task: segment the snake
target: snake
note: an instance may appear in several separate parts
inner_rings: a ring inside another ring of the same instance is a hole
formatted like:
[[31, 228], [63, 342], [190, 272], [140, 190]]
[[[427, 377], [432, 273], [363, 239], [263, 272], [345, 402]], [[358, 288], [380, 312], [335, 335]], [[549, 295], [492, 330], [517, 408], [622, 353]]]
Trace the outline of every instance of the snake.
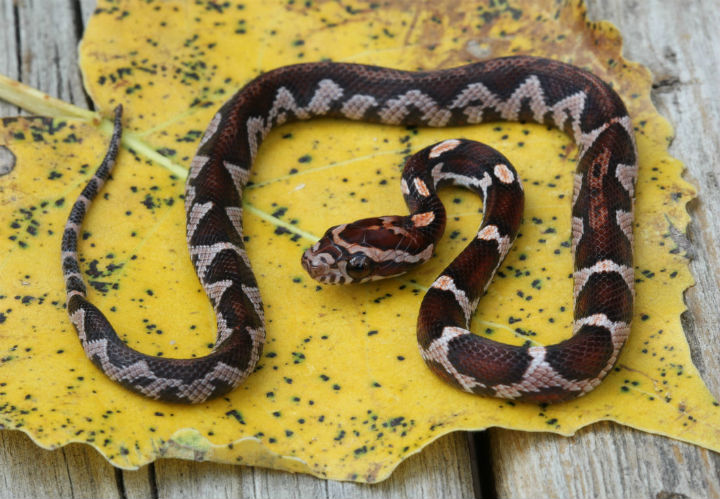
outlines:
[[260, 291], [244, 246], [242, 198], [259, 146], [271, 130], [285, 123], [320, 118], [335, 118], [401, 126], [446, 127], [501, 121], [538, 123], [561, 130], [572, 138], [578, 150], [571, 208], [571, 246], [574, 257], [574, 317], [571, 337], [552, 345], [509, 345], [469, 331], [470, 318], [517, 235], [524, 203], [522, 183], [517, 171], [502, 154], [483, 144], [461, 138], [443, 140], [411, 156], [401, 174], [401, 190], [411, 214], [369, 218], [332, 227], [302, 255], [301, 264], [312, 277], [325, 284], [364, 282], [402, 274], [432, 257], [446, 224], [446, 211], [435, 191], [446, 184], [463, 186], [483, 197], [483, 222], [467, 246], [430, 285], [420, 304], [417, 323], [417, 340], [421, 358], [440, 379], [464, 391], [480, 395], [541, 404], [571, 400], [592, 391], [613, 368], [630, 331], [634, 299], [633, 222], [638, 157], [633, 125], [622, 99], [614, 89], [590, 71], [559, 61], [529, 56], [513, 56], [490, 59], [454, 68], [429, 71], [408, 71], [358, 64], [324, 61], [285, 66], [260, 74], [227, 100], [213, 116], [191, 161], [185, 189], [186, 237], [192, 264], [216, 314], [217, 338], [212, 351], [203, 356], [181, 359], [147, 355], [134, 349], [122, 340], [103, 313], [89, 301], [79, 261], [78, 243], [85, 214], [111, 172], [121, 141], [121, 107], [116, 110], [114, 132], [105, 158], [72, 207], [63, 233], [61, 249], [67, 311], [87, 357], [107, 376], [133, 392], [164, 402], [198, 404], [228, 393], [246, 379], [258, 365], [265, 339], [265, 320]]

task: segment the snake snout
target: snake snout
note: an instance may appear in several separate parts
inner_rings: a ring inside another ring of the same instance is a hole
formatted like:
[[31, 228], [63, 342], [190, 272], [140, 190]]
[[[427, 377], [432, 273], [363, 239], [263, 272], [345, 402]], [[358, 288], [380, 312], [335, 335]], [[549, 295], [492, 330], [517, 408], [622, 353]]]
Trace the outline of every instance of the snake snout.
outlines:
[[320, 282], [328, 284], [338, 284], [348, 282], [348, 278], [341, 269], [343, 260], [342, 251], [334, 245], [328, 243], [323, 239], [305, 251], [302, 256], [301, 263], [306, 272], [314, 279]]
[[318, 248], [315, 245], [304, 252], [301, 259], [301, 264], [308, 274], [314, 279], [322, 281], [332, 272], [329, 256], [324, 253], [317, 253]]
[[302, 255], [301, 262], [302, 266], [306, 271], [312, 278], [317, 279], [328, 273], [329, 269], [328, 264], [313, 257], [312, 253], [308, 250]]

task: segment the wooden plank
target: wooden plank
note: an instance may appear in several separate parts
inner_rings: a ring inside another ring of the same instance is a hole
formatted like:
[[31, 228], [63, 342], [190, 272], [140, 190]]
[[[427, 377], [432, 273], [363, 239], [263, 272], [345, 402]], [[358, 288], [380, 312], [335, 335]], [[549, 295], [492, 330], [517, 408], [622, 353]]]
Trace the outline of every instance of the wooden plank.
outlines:
[[[79, 71], [77, 46], [82, 29], [95, 8], [96, 0], [69, 0], [48, 2], [44, 0], [1, 0], [0, 5], [0, 66], [0, 74], [21, 81], [45, 92], [52, 96], [66, 100], [82, 107], [90, 107], [91, 102], [85, 96]], [[4, 101], [0, 101], [0, 116], [11, 116], [28, 113]], [[48, 29], [47, 24], [51, 18], [54, 29]]]
[[[593, 0], [589, 3], [591, 19], [609, 19], [619, 27], [625, 41], [625, 55], [650, 67], [655, 75], [654, 99], [660, 111], [675, 125], [677, 135], [670, 152], [686, 163], [689, 178], [699, 186], [699, 200], [691, 211], [695, 216], [688, 233], [694, 255], [691, 269], [699, 284], [686, 295], [689, 311], [684, 317], [694, 360], [713, 393], [720, 396], [720, 336], [716, 326], [720, 321], [720, 305], [717, 243], [720, 239], [720, 204], [717, 159], [720, 155], [720, 103], [716, 96], [720, 83], [720, 35], [716, 28], [720, 22], [720, 3], [716, 0], [674, 1], [660, 0], [631, 1], [623, 0]], [[609, 423], [595, 425], [568, 439], [552, 435], [493, 430], [490, 435], [497, 497], [596, 497], [720, 497], [720, 456], [697, 447]]]
[[[44, 0], [24, 0], [20, 2], [3, 2], [16, 5], [13, 25], [17, 25], [18, 44], [13, 44], [15, 54], [20, 53], [18, 75], [22, 82], [56, 97], [86, 108], [88, 104], [85, 96], [79, 71], [77, 46], [82, 30], [82, 22], [79, 10], [71, 0], [48, 2]], [[52, 23], [52, 29], [48, 29], [48, 22]]]
[[83, 445], [75, 444], [51, 452], [40, 449], [26, 436], [20, 432], [0, 431], [0, 468], [4, 486], [0, 488], [0, 499], [28, 497], [125, 497], [129, 499], [149, 497], [170, 498], [198, 497], [217, 498], [245, 497], [258, 498], [270, 497], [285, 498], [378, 497], [388, 498], [413, 497], [432, 497], [461, 498], [474, 497], [472, 480], [466, 464], [470, 459], [466, 434], [456, 433], [440, 439], [422, 452], [401, 465], [387, 481], [374, 485], [368, 485], [320, 480], [309, 476], [248, 467], [165, 459], [136, 471], [124, 471], [122, 484], [119, 488], [115, 481], [115, 471], [98, 453]]
[[116, 485], [115, 474], [111, 465], [95, 451], [84, 445], [73, 444], [54, 451], [46, 451], [38, 447], [23, 433], [16, 431], [1, 431], [0, 436], [0, 490], [0, 499], [11, 499], [46, 497], [102, 498], [122, 497]]
[[155, 469], [154, 465], [149, 465], [143, 467], [136, 471], [116, 470], [119, 475], [119, 482], [118, 486], [122, 490], [124, 499], [146, 498], [158, 498], [155, 479]]
[[[199, 497], [218, 499], [241, 497], [247, 498], [270, 497], [281, 499], [290, 498], [309, 498], [325, 497], [325, 482], [309, 476], [243, 466], [223, 465], [211, 463], [198, 463], [173, 459], [158, 461], [155, 466], [158, 498], [176, 498], [181, 499]], [[128, 498], [134, 497], [128, 493]]]
[[[250, 498], [311, 499], [370, 497], [397, 498], [406, 497], [429, 498], [440, 497], [455, 499], [474, 497], [468, 441], [466, 433], [454, 433], [437, 440], [422, 452], [408, 459], [386, 481], [373, 485], [321, 480], [310, 476], [239, 466], [222, 465], [174, 460], [162, 460], [155, 463], [156, 486], [159, 498], [191, 498], [196, 497], [219, 498], [246, 497]], [[133, 489], [133, 485], [126, 479], [125, 483], [128, 499], [144, 496]], [[125, 477], [135, 472], [126, 472]]]
[[327, 482], [328, 498], [356, 498], [372, 497], [395, 498], [461, 498], [480, 497], [480, 490], [474, 490], [473, 484], [471, 446], [469, 442], [472, 434], [456, 432], [448, 435], [431, 444], [419, 454], [413, 456], [399, 466], [388, 480], [372, 486], [345, 482]]
[[[79, 5], [81, 21], [82, 27], [86, 26], [91, 15], [93, 14], [96, 7], [97, 0], [79, 0]], [[73, 0], [69, 0], [70, 3], [74, 3]]]
[[506, 430], [494, 430], [491, 439], [493, 447], [493, 466], [496, 471], [497, 497], [526, 498], [546, 497], [573, 498], [663, 497], [668, 498], [699, 497], [713, 498], [720, 497], [718, 482], [719, 470], [717, 455], [709, 451], [675, 441], [654, 436], [611, 423], [599, 423], [582, 430], [570, 438], [549, 434], [526, 435]]
[[[3, 1], [0, 5], [0, 33], [0, 61], [0, 73], [16, 80], [19, 79], [19, 60], [17, 46], [17, 40], [18, 32], [16, 28], [16, 10], [13, 2], [7, 1]], [[18, 108], [5, 102], [0, 100], [0, 116], [12, 116], [18, 114]]]

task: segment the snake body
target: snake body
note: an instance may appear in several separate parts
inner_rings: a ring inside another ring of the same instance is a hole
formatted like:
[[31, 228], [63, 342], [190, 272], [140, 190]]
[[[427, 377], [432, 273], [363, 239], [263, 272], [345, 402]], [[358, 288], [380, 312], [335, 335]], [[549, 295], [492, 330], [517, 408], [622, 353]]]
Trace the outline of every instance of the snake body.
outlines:
[[88, 357], [108, 376], [141, 395], [170, 402], [197, 403], [228, 393], [255, 369], [264, 341], [264, 316], [259, 290], [243, 245], [241, 197], [261, 141], [275, 127], [290, 121], [329, 117], [397, 125], [442, 127], [498, 121], [531, 121], [556, 127], [571, 135], [579, 149], [572, 204], [572, 247], [575, 257], [574, 282], [574, 335], [552, 346], [511, 346], [469, 333], [468, 323], [479, 299], [509, 249], [521, 218], [522, 190], [516, 171], [497, 153], [471, 141], [451, 139], [421, 151], [410, 160], [402, 175], [402, 189], [412, 213], [407, 217], [381, 217], [335, 227], [303, 256], [303, 264], [313, 277], [326, 282], [350, 282], [376, 278], [367, 269], [388, 277], [428, 259], [445, 226], [445, 214], [434, 189], [449, 182], [469, 187], [484, 197], [485, 217], [476, 237], [433, 283], [421, 303], [417, 331], [421, 355], [431, 369], [449, 383], [470, 392], [524, 401], [555, 402], [574, 398], [596, 387], [612, 367], [629, 333], [634, 295], [632, 223], [637, 157], [632, 124], [620, 96], [597, 76], [570, 65], [545, 59], [521, 56], [494, 59], [457, 68], [427, 72], [409, 72], [363, 65], [323, 62], [282, 67], [257, 77], [227, 101], [213, 117], [192, 161], [186, 187], [187, 239], [191, 257], [201, 283], [213, 305], [219, 326], [214, 351], [201, 358], [175, 359], [145, 355], [129, 347], [119, 337], [103, 314], [87, 300], [77, 255], [80, 226], [91, 201], [110, 172], [119, 139], [119, 117], [107, 157], [73, 207], [63, 235], [62, 252], [68, 312]]

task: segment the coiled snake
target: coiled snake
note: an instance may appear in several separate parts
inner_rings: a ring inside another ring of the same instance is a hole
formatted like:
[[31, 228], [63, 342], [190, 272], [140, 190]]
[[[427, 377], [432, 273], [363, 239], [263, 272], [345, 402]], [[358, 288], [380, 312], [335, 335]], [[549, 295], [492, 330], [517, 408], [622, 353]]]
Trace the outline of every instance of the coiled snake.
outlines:
[[322, 62], [282, 67], [257, 77], [225, 103], [210, 122], [192, 161], [186, 186], [187, 242], [196, 272], [213, 305], [219, 326], [214, 351], [201, 358], [175, 359], [145, 355], [124, 344], [105, 317], [87, 298], [77, 254], [80, 226], [92, 200], [110, 173], [120, 140], [120, 110], [108, 154], [72, 208], [62, 239], [62, 261], [67, 293], [67, 309], [88, 357], [109, 377], [139, 394], [169, 402], [198, 403], [231, 391], [255, 369], [265, 338], [263, 309], [259, 291], [243, 245], [241, 197], [261, 140], [276, 126], [290, 121], [329, 117], [389, 124], [440, 127], [500, 121], [532, 121], [557, 127], [572, 136], [579, 150], [572, 205], [572, 247], [575, 257], [574, 282], [574, 335], [552, 346], [511, 346], [469, 333], [468, 324], [479, 299], [514, 240], [522, 215], [523, 196], [519, 176], [503, 156], [484, 145], [452, 138], [413, 155], [402, 174], [401, 188], [411, 212], [410, 216], [373, 218], [334, 227], [303, 255], [302, 264], [314, 278], [327, 283], [363, 281], [398, 274], [428, 259], [445, 226], [445, 212], [434, 190], [448, 182], [468, 187], [483, 196], [485, 218], [475, 238], [432, 284], [420, 307], [417, 331], [420, 352], [427, 365], [444, 380], [468, 392], [525, 401], [556, 402], [578, 397], [596, 387], [612, 367], [629, 333], [634, 293], [632, 246], [633, 201], [637, 157], [632, 124], [621, 98], [599, 78], [569, 64], [518, 55], [440, 71], [410, 72], [362, 65]]

